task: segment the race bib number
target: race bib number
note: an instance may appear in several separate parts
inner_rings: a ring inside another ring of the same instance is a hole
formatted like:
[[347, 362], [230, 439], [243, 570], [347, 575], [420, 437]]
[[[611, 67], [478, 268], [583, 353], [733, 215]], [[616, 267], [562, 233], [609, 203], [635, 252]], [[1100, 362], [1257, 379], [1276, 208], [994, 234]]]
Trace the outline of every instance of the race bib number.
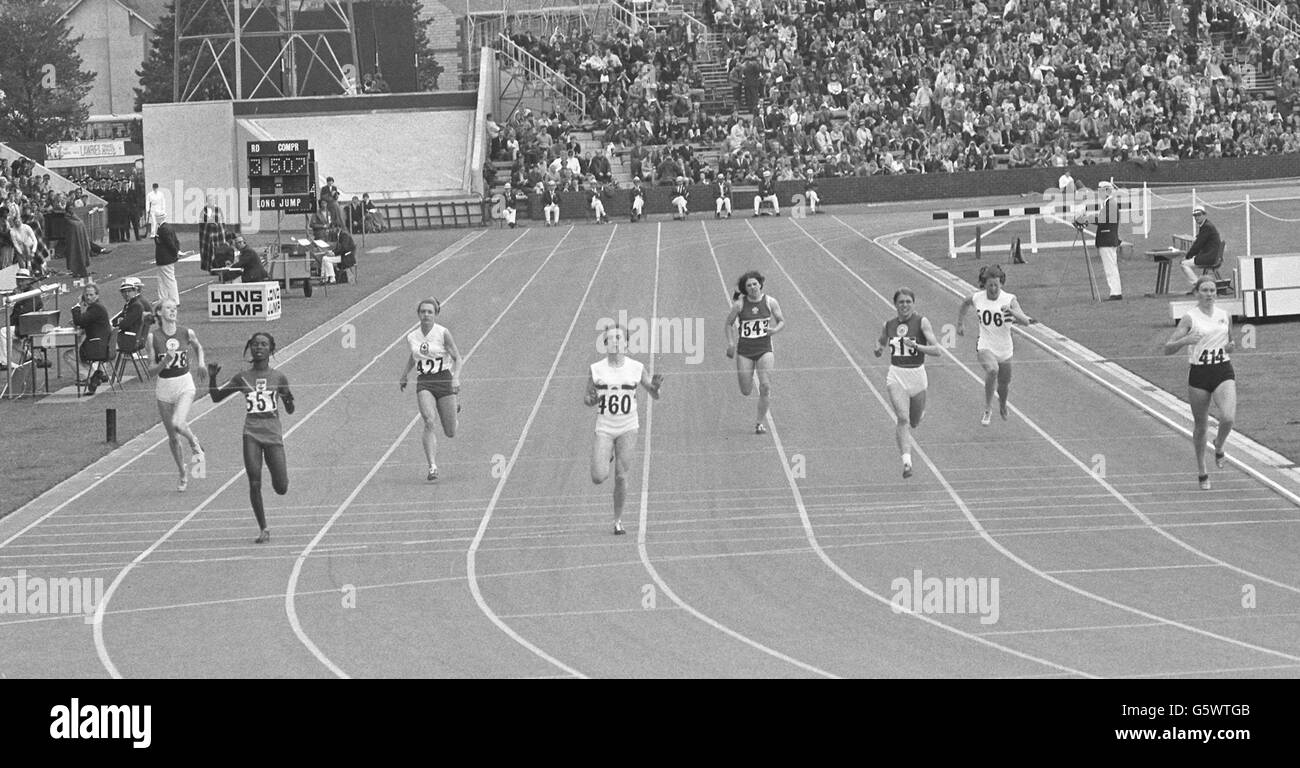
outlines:
[[245, 394], [246, 404], [246, 413], [274, 413], [277, 409], [277, 394], [274, 390], [258, 389]]
[[1008, 309], [1001, 312], [995, 312], [991, 310], [985, 310], [980, 313], [980, 323], [985, 326], [1001, 327], [1005, 324], [1011, 324], [1011, 317]]
[[598, 397], [598, 412], [602, 415], [624, 415], [630, 413], [633, 407], [633, 396], [627, 392], [623, 394], [603, 394]]
[[752, 321], [740, 321], [740, 337], [744, 339], [760, 338], [768, 335], [769, 318], [760, 318]]
[[1202, 365], [1220, 364], [1226, 361], [1226, 351], [1222, 348], [1217, 349], [1207, 349], [1202, 351], [1198, 359], [1198, 363]]
[[189, 365], [187, 350], [167, 352], [159, 356], [159, 360], [163, 363], [165, 368], [174, 370], [181, 369], [188, 369]]
[[441, 356], [436, 358], [423, 358], [416, 361], [416, 370], [418, 374], [423, 375], [435, 374], [444, 370], [444, 362]]
[[898, 357], [908, 357], [917, 355], [917, 351], [915, 347], [915, 342], [909, 337], [892, 337], [888, 341], [891, 356]]

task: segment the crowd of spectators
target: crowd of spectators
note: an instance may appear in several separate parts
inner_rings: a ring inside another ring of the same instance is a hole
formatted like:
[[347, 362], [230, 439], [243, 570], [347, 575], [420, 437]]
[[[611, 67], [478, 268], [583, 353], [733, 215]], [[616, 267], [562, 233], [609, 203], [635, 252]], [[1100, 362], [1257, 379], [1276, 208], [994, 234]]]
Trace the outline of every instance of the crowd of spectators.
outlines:
[[[35, 165], [30, 159], [19, 157], [9, 162], [0, 161], [0, 268], [15, 266], [29, 270], [36, 279], [51, 272], [51, 241], [57, 241], [72, 252], [67, 262], [75, 276], [87, 277], [90, 253], [105, 250], [84, 237], [85, 228], [78, 212], [87, 196], [85, 190], [80, 188], [72, 193], [57, 192], [52, 188], [50, 174], [37, 174]], [[69, 244], [69, 232], [76, 233], [75, 244]], [[59, 231], [48, 231], [51, 223]]]
[[[496, 158], [514, 161], [511, 182], [531, 186], [553, 179], [563, 190], [590, 180], [592, 158], [626, 151], [635, 176], [668, 184], [678, 175], [704, 182], [721, 170], [736, 178], [758, 178], [762, 170], [773, 170], [778, 180], [824, 176], [946, 172], [1011, 167], [1063, 166], [1103, 161], [1155, 164], [1162, 160], [1271, 154], [1300, 150], [1300, 69], [1300, 5], [1290, 0], [1261, 15], [1224, 0], [1032, 0], [932, 2], [868, 0], [704, 0], [699, 11], [720, 37], [737, 107], [730, 115], [705, 114], [699, 74], [691, 63], [698, 43], [692, 26], [678, 22], [663, 32], [565, 35], [558, 30], [546, 41], [525, 33], [512, 38], [585, 91], [591, 128], [603, 139], [598, 147], [575, 147], [563, 116], [519, 113], [497, 129]], [[702, 146], [720, 149], [720, 159], [710, 165], [699, 158]], [[1253, 87], [1259, 78], [1272, 78], [1274, 99]]]

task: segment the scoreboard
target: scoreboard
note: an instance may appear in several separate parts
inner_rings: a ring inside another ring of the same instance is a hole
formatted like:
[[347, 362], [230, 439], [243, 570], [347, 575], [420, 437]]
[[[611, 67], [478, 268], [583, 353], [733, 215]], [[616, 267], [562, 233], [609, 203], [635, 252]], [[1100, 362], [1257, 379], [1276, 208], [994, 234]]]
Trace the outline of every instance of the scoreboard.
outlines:
[[247, 145], [248, 173], [251, 207], [261, 210], [280, 210], [290, 213], [310, 213], [315, 210], [317, 191], [314, 154], [306, 140], [284, 140], [280, 141], [250, 141]]

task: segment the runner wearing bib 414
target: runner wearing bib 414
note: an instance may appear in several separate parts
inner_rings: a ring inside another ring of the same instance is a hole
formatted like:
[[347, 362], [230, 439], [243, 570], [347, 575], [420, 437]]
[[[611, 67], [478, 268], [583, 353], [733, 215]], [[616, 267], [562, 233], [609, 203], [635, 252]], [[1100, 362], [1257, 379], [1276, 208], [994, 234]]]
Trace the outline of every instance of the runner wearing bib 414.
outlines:
[[1214, 441], [1215, 464], [1221, 469], [1225, 464], [1225, 445], [1235, 422], [1236, 400], [1235, 374], [1230, 355], [1235, 346], [1232, 336], [1231, 317], [1227, 311], [1216, 306], [1217, 286], [1212, 276], [1202, 276], [1197, 282], [1193, 292], [1197, 299], [1197, 306], [1189, 311], [1180, 319], [1178, 327], [1164, 345], [1165, 354], [1173, 354], [1186, 345], [1189, 365], [1188, 382], [1188, 399], [1194, 419], [1193, 442], [1197, 464], [1199, 485], [1204, 491], [1211, 488], [1205, 454], [1205, 447], [1210, 407], [1215, 405], [1220, 412], [1218, 432]]

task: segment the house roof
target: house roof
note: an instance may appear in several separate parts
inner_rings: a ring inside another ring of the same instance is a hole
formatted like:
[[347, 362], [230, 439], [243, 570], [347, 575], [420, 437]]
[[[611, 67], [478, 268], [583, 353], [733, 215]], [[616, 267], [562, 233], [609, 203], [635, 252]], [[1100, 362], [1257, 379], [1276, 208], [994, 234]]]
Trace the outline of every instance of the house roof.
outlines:
[[[165, 13], [168, 0], [109, 0], [125, 9], [129, 13], [134, 16], [151, 29], [155, 29], [159, 21]], [[68, 0], [66, 9], [60, 18], [65, 18], [84, 2], [84, 0]]]

